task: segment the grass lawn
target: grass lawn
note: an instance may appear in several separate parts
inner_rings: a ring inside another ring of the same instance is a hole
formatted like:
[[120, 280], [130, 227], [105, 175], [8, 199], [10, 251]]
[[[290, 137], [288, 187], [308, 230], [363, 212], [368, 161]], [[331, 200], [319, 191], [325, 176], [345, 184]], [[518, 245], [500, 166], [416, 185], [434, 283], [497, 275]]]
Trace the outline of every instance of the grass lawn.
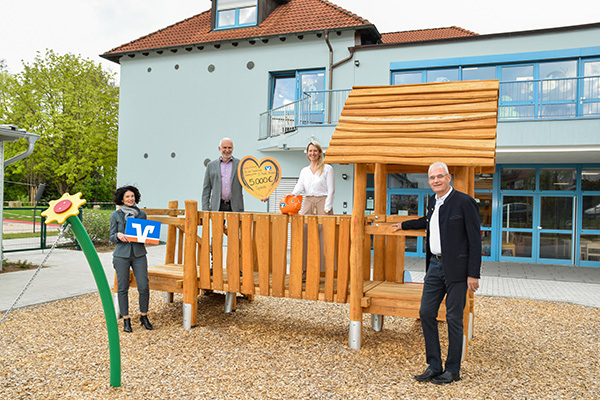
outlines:
[[[33, 222], [34, 212], [34, 208], [4, 208], [3, 212], [3, 216], [4, 220], [16, 220], [20, 221]], [[91, 213], [98, 214], [110, 214], [113, 210], [102, 210], [84, 209], [83, 212], [84, 215]], [[35, 223], [41, 222], [41, 213], [48, 208], [46, 207], [39, 207], [35, 209]]]
[[[31, 238], [35, 238], [40, 237], [40, 236], [39, 228], [37, 232], [33, 232], [11, 233], [7, 233], [3, 234], [3, 239], [14, 239]], [[46, 235], [47, 237], [56, 236], [57, 236], [59, 232], [57, 231], [52, 231], [48, 232], [47, 230]]]

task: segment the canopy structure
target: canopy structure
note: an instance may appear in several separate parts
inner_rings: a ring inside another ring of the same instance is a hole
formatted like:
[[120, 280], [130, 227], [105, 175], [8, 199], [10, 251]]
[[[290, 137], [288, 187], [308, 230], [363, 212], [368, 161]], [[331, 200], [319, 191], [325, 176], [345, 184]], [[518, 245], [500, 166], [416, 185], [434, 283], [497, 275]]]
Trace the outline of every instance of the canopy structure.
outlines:
[[[30, 155], [34, 149], [35, 143], [40, 136], [32, 133], [30, 133], [11, 125], [0, 125], [0, 155], [3, 162], [0, 172], [0, 224], [3, 224], [3, 203], [4, 181], [4, 169], [5, 167]], [[7, 160], [4, 160], [4, 142], [13, 142], [22, 138], [26, 139], [28, 143], [28, 147], [26, 151]], [[2, 269], [2, 262], [3, 258], [2, 251], [2, 232], [0, 229], [0, 272]]]
[[408, 85], [354, 87], [346, 102], [339, 121], [328, 147], [326, 163], [361, 164], [381, 163], [390, 165], [427, 166], [436, 161], [443, 161], [449, 166], [460, 166], [477, 167], [478, 171], [493, 170], [495, 163], [496, 131], [498, 105], [499, 81], [483, 81], [442, 82]]

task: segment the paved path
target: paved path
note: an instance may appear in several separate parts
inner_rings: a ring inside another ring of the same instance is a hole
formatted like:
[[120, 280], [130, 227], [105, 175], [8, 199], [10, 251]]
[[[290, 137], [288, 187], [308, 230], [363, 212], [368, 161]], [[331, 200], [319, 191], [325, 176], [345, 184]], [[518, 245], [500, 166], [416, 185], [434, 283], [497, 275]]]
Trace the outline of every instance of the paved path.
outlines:
[[[490, 296], [522, 298], [573, 303], [600, 308], [600, 268], [582, 267], [574, 267], [557, 265], [504, 262], [493, 262], [483, 261], [482, 266], [482, 277], [477, 295]], [[413, 282], [422, 282], [424, 277], [424, 259], [406, 257], [406, 268], [411, 274]]]
[[[483, 262], [481, 286], [477, 295], [525, 298], [573, 303], [600, 308], [600, 268], [555, 266], [551, 265], [499, 262]], [[42, 269], [16, 307], [18, 308], [80, 295], [98, 290], [83, 252], [71, 250], [55, 249], [44, 265], [48, 267]], [[36, 270], [27, 270], [0, 274], [0, 312], [5, 311], [9, 308]], [[49, 252], [47, 250], [6, 253], [5, 257], [10, 260], [25, 260], [37, 266]], [[413, 281], [422, 281], [424, 274], [424, 259], [407, 257], [406, 268], [411, 274]], [[156, 265], [164, 262], [165, 245], [148, 247], [149, 265]], [[112, 267], [112, 253], [100, 253], [99, 256], [111, 287], [114, 279], [114, 271]]]

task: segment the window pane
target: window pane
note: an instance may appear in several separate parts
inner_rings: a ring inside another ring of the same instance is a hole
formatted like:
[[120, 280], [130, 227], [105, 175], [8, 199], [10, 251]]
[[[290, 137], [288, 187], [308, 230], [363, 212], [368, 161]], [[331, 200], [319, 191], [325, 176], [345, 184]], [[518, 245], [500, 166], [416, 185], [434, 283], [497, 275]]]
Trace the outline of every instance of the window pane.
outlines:
[[540, 190], [576, 190], [577, 171], [573, 168], [540, 168]]
[[395, 215], [414, 216], [418, 215], [418, 195], [390, 195], [390, 215]]
[[591, 78], [585, 78], [583, 82], [583, 98], [585, 99], [583, 105], [583, 115], [589, 116], [600, 115], [600, 61], [584, 62], [584, 75]]
[[582, 229], [600, 229], [600, 196], [583, 196], [583, 208]]
[[422, 83], [422, 72], [409, 72], [405, 73], [397, 72], [394, 75], [394, 85], [409, 84], [413, 84]]
[[227, 10], [223, 11], [219, 11], [218, 14], [218, 27], [222, 27], [231, 26], [235, 25], [235, 10]]
[[507, 228], [532, 228], [533, 214], [533, 197], [529, 196], [505, 196], [503, 200], [502, 215], [502, 227]]
[[482, 227], [492, 227], [492, 193], [475, 193], [475, 199], [478, 204], [479, 209], [480, 223]]
[[592, 168], [593, 169], [582, 169], [582, 190], [587, 191], [600, 191], [600, 168], [596, 169]]
[[239, 9], [239, 23], [240, 25], [249, 24], [255, 24], [256, 22], [256, 6], [252, 7], [243, 8]]
[[600, 261], [600, 235], [581, 235], [580, 242], [580, 259], [588, 261]]
[[501, 67], [501, 79], [504, 83], [504, 81], [516, 81], [533, 80], [534, 75], [533, 70], [533, 65], [527, 65], [525, 66], [507, 66]]
[[523, 257], [530, 258], [532, 255], [532, 234], [527, 232], [504, 232], [503, 235], [502, 246], [501, 251], [503, 256], [518, 257]]
[[543, 196], [541, 199], [541, 225], [543, 229], [561, 230], [572, 229], [573, 205], [573, 201], [572, 197], [551, 197]]
[[539, 73], [540, 79], [553, 79], [571, 77], [577, 77], [577, 61], [573, 60], [571, 61], [549, 62], [539, 64]]
[[504, 101], [527, 102], [533, 100], [533, 75], [533, 66], [516, 66], [512, 67], [502, 67], [501, 71], [501, 82], [510, 82], [501, 85], [501, 100]]
[[487, 67], [475, 67], [463, 68], [462, 73], [462, 81], [479, 80], [488, 80], [496, 78], [496, 67], [491, 66]]
[[493, 235], [491, 231], [481, 231], [482, 241], [482, 256], [487, 257], [491, 256], [491, 251], [492, 235]]
[[256, 6], [257, 0], [217, 0], [217, 8], [220, 12], [220, 10], [240, 8], [252, 6]]
[[492, 190], [493, 188], [493, 174], [476, 174], [475, 177], [475, 190]]
[[452, 68], [454, 69], [433, 70], [429, 70], [426, 74], [427, 78], [427, 82], [439, 82], [458, 81], [458, 68]]
[[295, 101], [295, 77], [274, 77], [274, 90], [272, 102], [272, 108], [277, 108]]
[[576, 115], [575, 100], [577, 96], [577, 83], [576, 79], [565, 79], [576, 77], [577, 61], [567, 61], [543, 63], [539, 63], [539, 75], [542, 80], [540, 84], [540, 100], [544, 103], [552, 103], [542, 105], [540, 111], [542, 117], [571, 117]]
[[388, 174], [388, 188], [414, 188], [429, 189], [430, 187], [427, 176], [426, 174], [411, 174], [401, 173], [399, 174]]
[[525, 168], [521, 169], [509, 168], [502, 168], [501, 175], [501, 189], [506, 190], [535, 190], [535, 184], [536, 172], [534, 168]]
[[572, 240], [570, 234], [542, 233], [540, 236], [540, 258], [564, 259], [566, 260], [571, 259]]

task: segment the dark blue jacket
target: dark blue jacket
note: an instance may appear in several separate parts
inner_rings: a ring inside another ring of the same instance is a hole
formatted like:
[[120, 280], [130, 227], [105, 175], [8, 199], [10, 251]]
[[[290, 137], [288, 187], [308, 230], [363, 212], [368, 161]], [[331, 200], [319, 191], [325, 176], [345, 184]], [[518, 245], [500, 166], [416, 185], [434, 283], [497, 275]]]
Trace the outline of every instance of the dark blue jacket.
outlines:
[[[481, 258], [482, 249], [478, 206], [473, 198], [468, 195], [453, 189], [439, 209], [440, 234], [442, 253], [442, 265], [446, 279], [450, 283], [466, 281], [467, 277], [480, 278]], [[402, 229], [427, 229], [426, 246], [426, 271], [429, 266], [431, 254], [429, 243], [429, 222], [435, 206], [436, 201], [435, 194], [429, 198], [427, 215], [419, 219], [402, 222]]]

